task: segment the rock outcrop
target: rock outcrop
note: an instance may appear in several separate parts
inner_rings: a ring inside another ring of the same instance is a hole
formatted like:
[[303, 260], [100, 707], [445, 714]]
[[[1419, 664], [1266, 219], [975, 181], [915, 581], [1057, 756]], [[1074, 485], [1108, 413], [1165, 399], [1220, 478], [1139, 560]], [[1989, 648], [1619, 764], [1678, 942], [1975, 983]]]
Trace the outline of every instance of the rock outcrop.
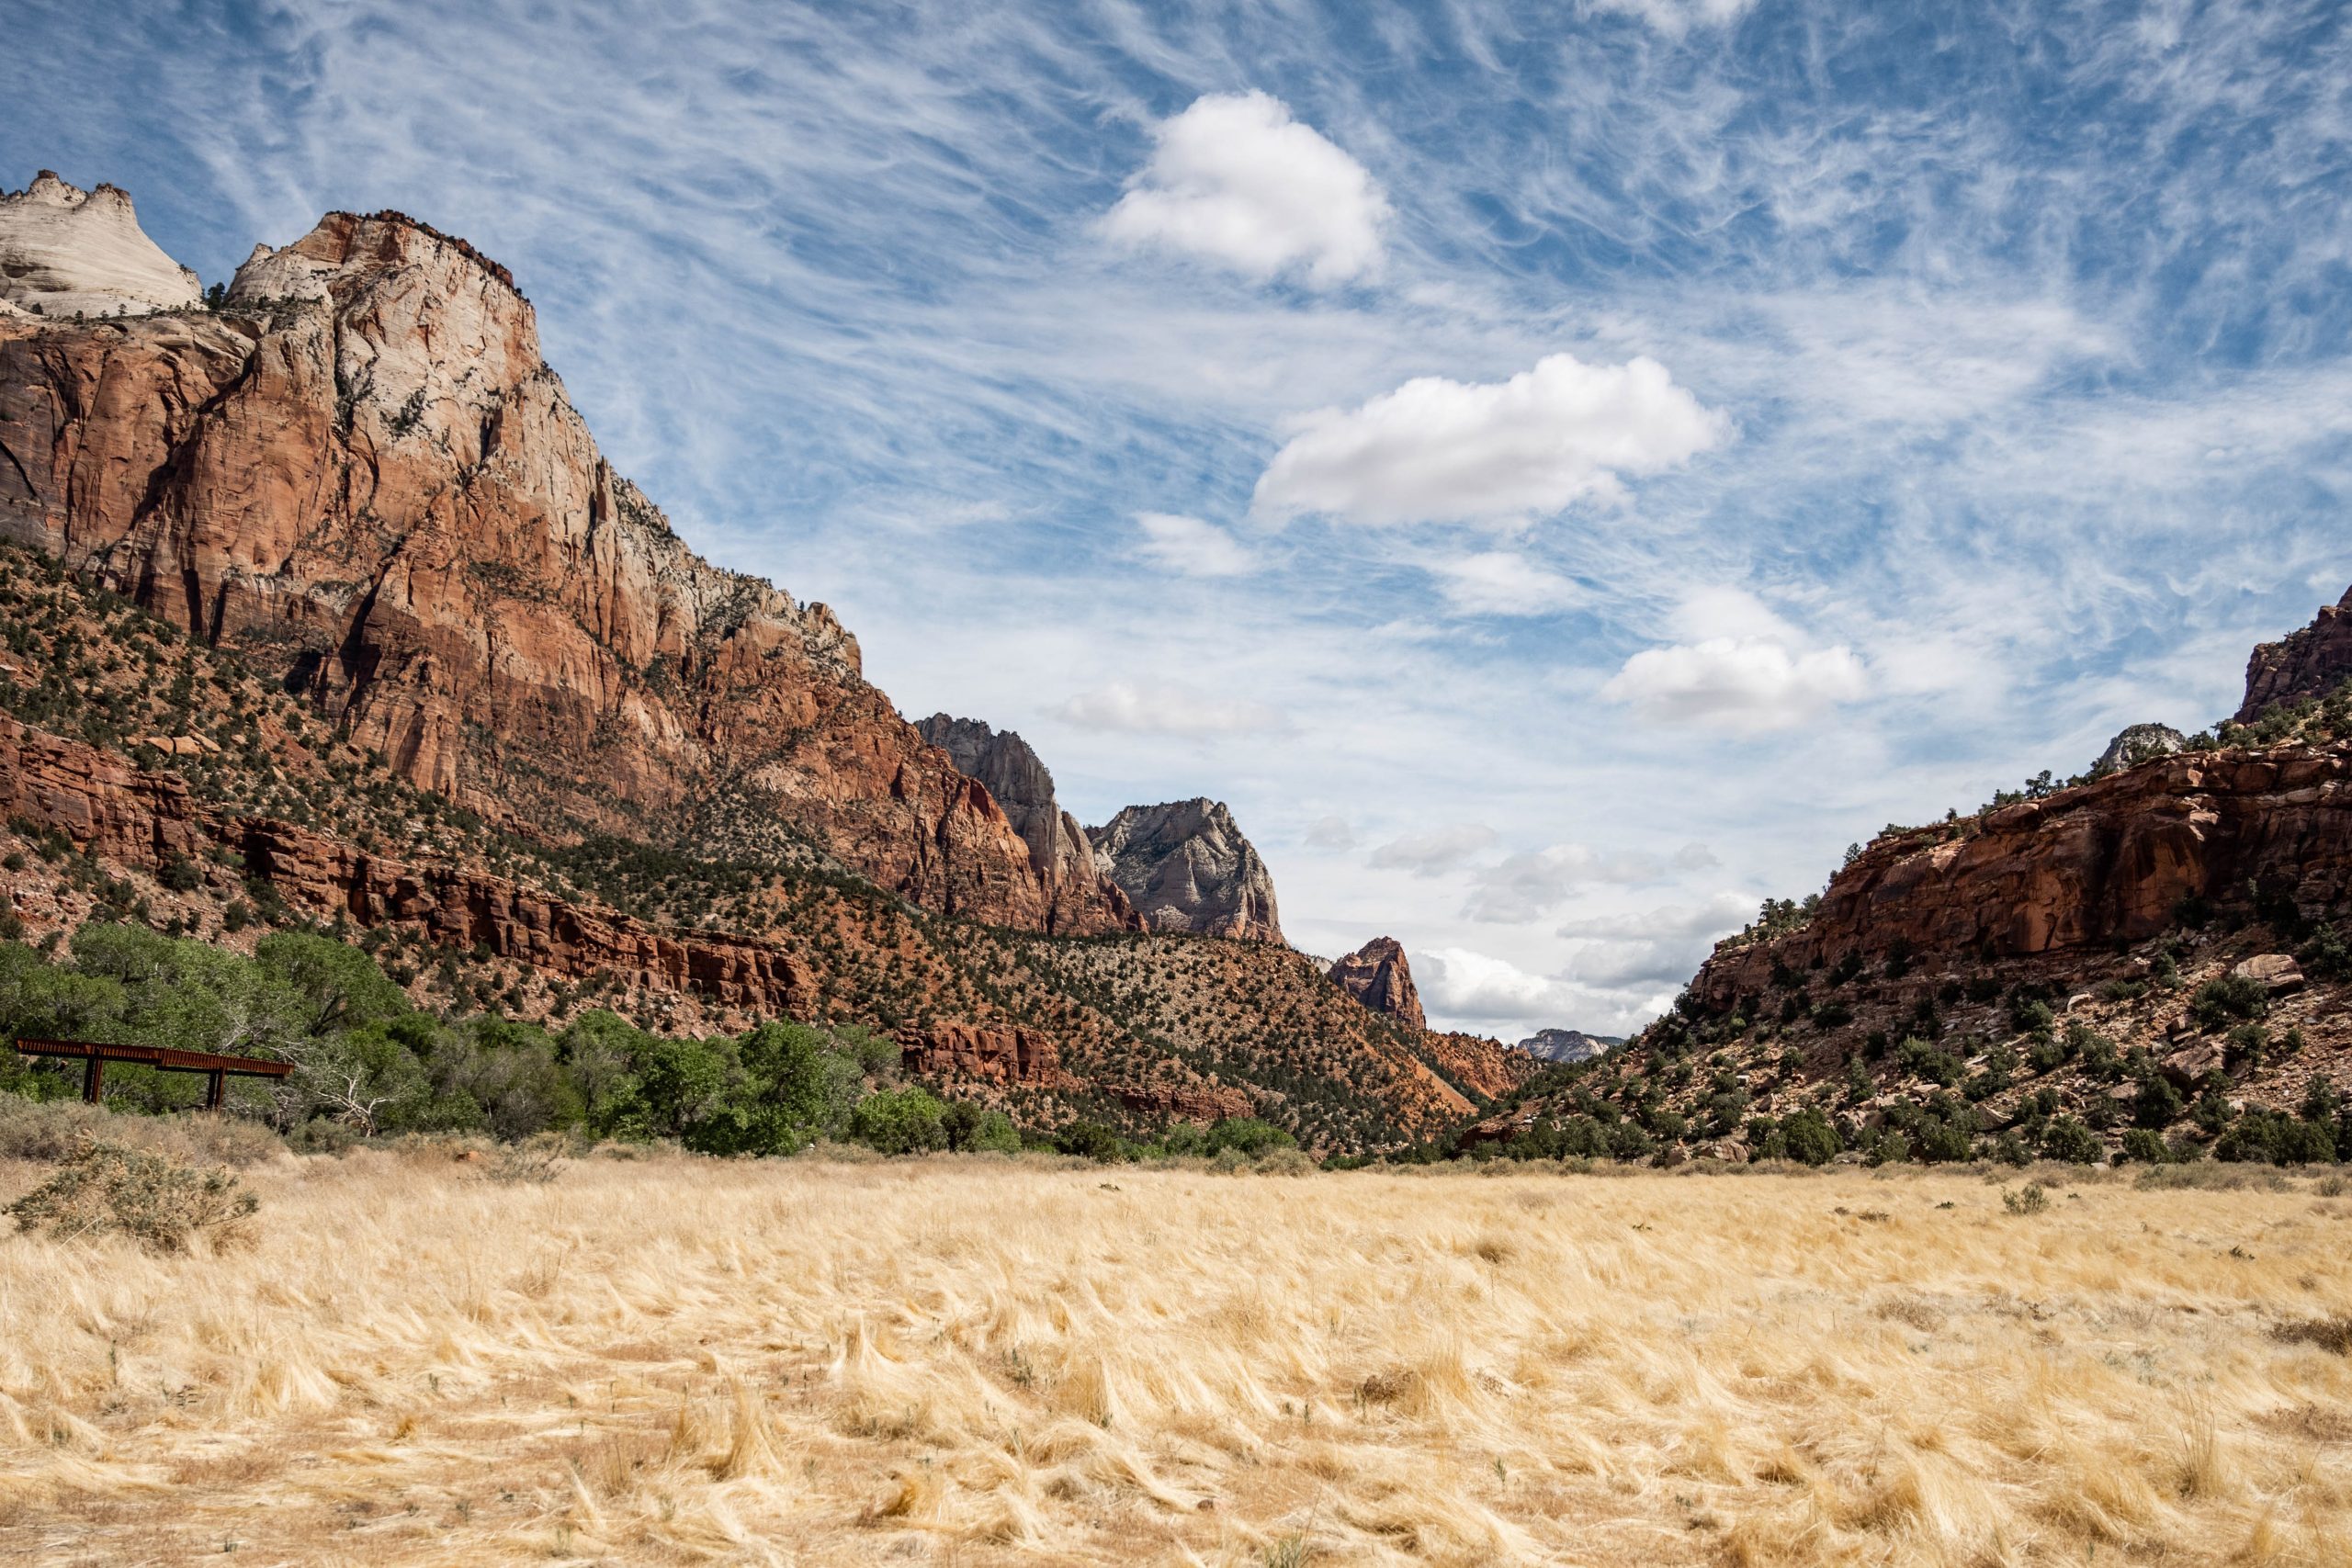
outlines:
[[0, 194], [0, 300], [28, 315], [69, 321], [78, 312], [95, 318], [195, 307], [202, 302], [201, 286], [195, 273], [173, 261], [141, 228], [130, 195], [107, 183], [86, 193], [42, 169], [25, 191]]
[[1126, 897], [1097, 864], [1083, 827], [1057, 803], [1051, 775], [1031, 747], [1014, 731], [997, 732], [985, 723], [942, 714], [917, 722], [915, 728], [924, 739], [946, 751], [957, 770], [984, 785], [1028, 848], [1031, 865], [1044, 881], [1046, 907], [1046, 929], [1051, 931], [1102, 930], [1106, 914], [1131, 921]]
[[1050, 1037], [1037, 1030], [1014, 1026], [990, 1027], [948, 1022], [905, 1029], [899, 1035], [905, 1072], [915, 1075], [1051, 1089], [1071, 1086], [1061, 1067], [1058, 1049]]
[[2320, 609], [2312, 623], [2276, 643], [2258, 645], [2249, 658], [2244, 702], [2234, 716], [2237, 723], [2251, 724], [2273, 706], [2328, 695], [2352, 678], [2352, 589], [2337, 604]]
[[1570, 1064], [1591, 1059], [1622, 1043], [1622, 1040], [1592, 1036], [1580, 1031], [1571, 1029], [1547, 1028], [1518, 1042], [1516, 1049], [1536, 1059], [1555, 1064]]
[[1849, 962], [1876, 973], [1889, 962], [1933, 991], [1939, 976], [1970, 973], [1985, 964], [2099, 953], [2165, 932], [2186, 907], [2243, 908], [2252, 889], [2318, 911], [2352, 901], [2352, 742], [2328, 745], [2192, 754], [2163, 759], [2046, 796], [1989, 810], [1971, 827], [1942, 825], [1882, 837], [1833, 878], [1810, 922], [1777, 940], [1720, 944], [1690, 987], [1710, 1007], [1730, 1008], [1738, 997], [1763, 997], [1776, 974], [1805, 975]]
[[1363, 1005], [1413, 1030], [1424, 1030], [1428, 1025], [1403, 947], [1392, 938], [1379, 937], [1334, 963], [1329, 970], [1330, 979]]
[[505, 271], [460, 243], [400, 214], [333, 214], [285, 250], [258, 249], [239, 274], [224, 312], [84, 324], [0, 320], [0, 536], [37, 547], [200, 638], [232, 646], [414, 782], [522, 831], [631, 830], [723, 783], [848, 869], [933, 911], [1032, 930], [1099, 931], [1128, 924], [1113, 901], [1056, 896], [990, 793], [947, 764], [860, 675], [857, 644], [826, 608], [707, 564], [690, 552], [639, 490], [610, 468], [540, 352], [534, 312]]
[[1147, 930], [1181, 931], [1283, 944], [1271, 874], [1222, 802], [1197, 799], [1123, 809], [1105, 826], [1086, 830], [1098, 864], [1125, 897]]
[[2101, 776], [2165, 756], [2177, 754], [2186, 747], [2186, 737], [2177, 729], [2154, 722], [2129, 726], [2112, 739], [2089, 770], [2093, 776]]

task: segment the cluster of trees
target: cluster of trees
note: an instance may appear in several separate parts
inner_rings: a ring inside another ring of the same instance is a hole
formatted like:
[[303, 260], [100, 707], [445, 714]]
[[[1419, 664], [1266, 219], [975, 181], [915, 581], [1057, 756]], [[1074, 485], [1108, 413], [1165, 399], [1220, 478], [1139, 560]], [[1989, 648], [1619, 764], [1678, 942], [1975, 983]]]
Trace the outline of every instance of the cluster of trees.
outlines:
[[[332, 1146], [361, 1136], [422, 1132], [479, 1132], [512, 1141], [555, 1130], [624, 1141], [668, 1140], [712, 1156], [790, 1154], [820, 1139], [861, 1143], [886, 1154], [1022, 1150], [1024, 1135], [1003, 1111], [945, 1099], [899, 1077], [898, 1043], [862, 1026], [770, 1021], [736, 1035], [672, 1037], [650, 1032], [607, 1010], [583, 1011], [556, 1032], [491, 1010], [461, 1017], [418, 1009], [367, 950], [312, 931], [277, 931], [260, 939], [252, 956], [127, 922], [94, 921], [78, 930], [62, 955], [0, 941], [0, 1040], [30, 1037], [149, 1044], [291, 1061], [296, 1070], [279, 1084], [232, 1079], [232, 1110], [262, 1118], [301, 1146]], [[1257, 1118], [1231, 1118], [1209, 1126], [1177, 1122], [1155, 1141], [1136, 1142], [1108, 1124], [1080, 1121], [1035, 1143], [1104, 1163], [1170, 1156], [1252, 1160], [1297, 1146], [1291, 1134]], [[119, 1111], [163, 1112], [195, 1108], [205, 1091], [202, 1077], [116, 1063], [106, 1073], [107, 1102]], [[51, 1100], [79, 1093], [79, 1065], [28, 1062], [0, 1051], [0, 1090]]]
[[[770, 1021], [735, 1036], [667, 1037], [643, 1031], [607, 1010], [583, 1012], [557, 1032], [494, 1013], [448, 1018], [417, 1009], [366, 951], [314, 931], [279, 931], [262, 938], [252, 956], [128, 923], [91, 922], [76, 932], [61, 960], [16, 942], [0, 943], [0, 1027], [6, 1034], [141, 1043], [292, 1061], [297, 1070], [278, 1086], [235, 1080], [236, 1105], [302, 1142], [414, 1131], [478, 1131], [511, 1140], [554, 1129], [623, 1140], [669, 1139], [712, 1155], [788, 1153], [820, 1138], [857, 1139], [891, 1154], [940, 1149], [1019, 1149], [1020, 1134], [1003, 1112], [943, 1100], [919, 1086], [898, 1083], [898, 1044], [865, 1029]], [[202, 1079], [119, 1064], [107, 1071], [108, 1101], [120, 1109], [156, 1111], [190, 1108], [201, 1100]], [[48, 1099], [78, 1093], [78, 1068], [0, 1060], [0, 1089]]]

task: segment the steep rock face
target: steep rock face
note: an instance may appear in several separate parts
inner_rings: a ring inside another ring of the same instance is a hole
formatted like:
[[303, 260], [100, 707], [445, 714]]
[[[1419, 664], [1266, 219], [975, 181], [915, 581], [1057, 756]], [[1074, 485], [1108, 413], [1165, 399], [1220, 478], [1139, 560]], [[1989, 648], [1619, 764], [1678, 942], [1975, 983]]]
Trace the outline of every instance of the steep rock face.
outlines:
[[[802, 604], [762, 581], [715, 569], [690, 553], [634, 485], [612, 472], [540, 353], [533, 310], [502, 267], [405, 216], [334, 214], [285, 251], [260, 249], [240, 272], [225, 314], [83, 325], [0, 320], [0, 535], [38, 547], [202, 638], [235, 645], [419, 784], [528, 831], [554, 818], [625, 829], [718, 780], [752, 791], [786, 825], [856, 872], [932, 910], [1035, 930], [1049, 923], [1049, 895], [1023, 841], [986, 791], [948, 766], [860, 676], [856, 644], [822, 604]], [[1071, 910], [1063, 930], [1116, 928], [1120, 910]]]
[[1623, 1041], [1592, 1036], [1578, 1030], [1548, 1028], [1520, 1041], [1515, 1048], [1538, 1060], [1565, 1064], [1586, 1061], [1604, 1054]]
[[1279, 944], [1283, 943], [1271, 874], [1222, 802], [1199, 799], [1124, 809], [1106, 826], [1086, 830], [1099, 866], [1123, 892], [1148, 930], [1186, 931]]
[[984, 722], [956, 717], [941, 713], [917, 722], [915, 728], [925, 740], [945, 751], [958, 771], [984, 785], [1028, 848], [1031, 866], [1044, 881], [1047, 931], [1101, 931], [1113, 921], [1133, 923], [1125, 897], [1096, 863], [1083, 828], [1056, 801], [1052, 777], [1032, 748], [1014, 731], [996, 732]]
[[2352, 589], [2336, 605], [2321, 608], [2312, 624], [2277, 643], [2258, 645], [2249, 659], [2245, 699], [2234, 718], [2241, 724], [2252, 723], [2275, 705], [2330, 694], [2340, 684], [2352, 678]]
[[1412, 979], [1405, 950], [1392, 938], [1381, 937], [1333, 963], [1329, 972], [1331, 979], [1363, 1005], [1414, 1030], [1426, 1030], [1426, 1017]]
[[2110, 742], [2089, 770], [2094, 776], [2101, 776], [2165, 756], [2177, 754], [2185, 749], [2186, 738], [2177, 730], [2161, 724], [2144, 723], [2126, 727]]
[[69, 321], [77, 311], [95, 317], [192, 307], [202, 301], [197, 275], [171, 260], [141, 229], [129, 194], [107, 183], [86, 193], [42, 169], [25, 191], [0, 194], [0, 300], [25, 313]]
[[1690, 987], [1712, 1007], [1764, 995], [1776, 971], [1804, 975], [1854, 956], [1874, 970], [1891, 957], [1931, 992], [1939, 975], [1969, 972], [1985, 961], [2040, 958], [2057, 962], [2154, 936], [2172, 926], [2185, 900], [2202, 899], [2217, 909], [2245, 905], [2249, 885], [2312, 910], [2339, 907], [2352, 897], [2352, 744], [2183, 755], [2144, 764], [2049, 796], [1988, 811], [1972, 832], [1934, 827], [1881, 839], [1834, 877], [1810, 923], [1778, 940], [1719, 945]]

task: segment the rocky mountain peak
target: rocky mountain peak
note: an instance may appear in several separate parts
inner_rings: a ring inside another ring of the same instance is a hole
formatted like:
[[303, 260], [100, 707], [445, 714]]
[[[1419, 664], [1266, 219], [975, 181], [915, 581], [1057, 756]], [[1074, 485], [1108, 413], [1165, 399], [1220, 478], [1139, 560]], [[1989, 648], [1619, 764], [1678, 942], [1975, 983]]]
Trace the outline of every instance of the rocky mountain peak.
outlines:
[[53, 171], [40, 170], [27, 190], [0, 195], [0, 299], [17, 313], [69, 320], [78, 312], [90, 316], [140, 315], [201, 304], [201, 287], [196, 274], [175, 262], [142, 231], [128, 192], [107, 183], [86, 192], [61, 179]]
[[[1057, 910], [1025, 844], [989, 794], [926, 743], [861, 676], [855, 642], [827, 609], [696, 558], [638, 488], [612, 469], [542, 354], [534, 311], [507, 272], [465, 243], [398, 213], [331, 213], [289, 246], [256, 248], [220, 309], [94, 323], [0, 317], [0, 444], [19, 461], [0, 466], [0, 536], [40, 550], [206, 642], [231, 647], [410, 781], [506, 826], [558, 835], [643, 829], [790, 841], [934, 912], [1022, 929], [1091, 931], [1132, 925], [1072, 824], [1066, 856], [1082, 870]], [[40, 236], [58, 214], [127, 213], [127, 205], [39, 182], [9, 207], [17, 229]]]
[[1577, 1029], [1545, 1028], [1517, 1043], [1516, 1049], [1542, 1061], [1562, 1064], [1571, 1064], [1598, 1057], [1623, 1042], [1620, 1038], [1592, 1036]]
[[2312, 623], [2278, 642], [2257, 645], [2249, 659], [2245, 700], [2233, 718], [2240, 724], [2252, 724], [2273, 706], [2331, 694], [2340, 684], [2352, 680], [2352, 589], [2337, 604], [2321, 608]]
[[1223, 803], [1203, 798], [1125, 808], [1104, 826], [1086, 830], [1098, 866], [1124, 893], [1147, 929], [1193, 932], [1282, 944], [1272, 875]]
[[1091, 843], [1075, 818], [1058, 807], [1050, 773], [1017, 731], [997, 731], [985, 722], [938, 713], [915, 723], [918, 735], [946, 752], [958, 772], [984, 785], [1028, 849], [1031, 864], [1046, 884], [1049, 930], [1099, 929], [1105, 909], [1125, 919], [1127, 898], [1097, 864]]
[[1403, 947], [1396, 940], [1385, 936], [1372, 940], [1355, 953], [1340, 958], [1329, 967], [1329, 978], [1365, 1006], [1415, 1030], [1427, 1029], [1426, 1019]]
[[2101, 776], [2164, 756], [2177, 754], [2186, 747], [2186, 737], [2177, 729], [2154, 722], [2129, 726], [2113, 738], [2091, 768], [2092, 776]]

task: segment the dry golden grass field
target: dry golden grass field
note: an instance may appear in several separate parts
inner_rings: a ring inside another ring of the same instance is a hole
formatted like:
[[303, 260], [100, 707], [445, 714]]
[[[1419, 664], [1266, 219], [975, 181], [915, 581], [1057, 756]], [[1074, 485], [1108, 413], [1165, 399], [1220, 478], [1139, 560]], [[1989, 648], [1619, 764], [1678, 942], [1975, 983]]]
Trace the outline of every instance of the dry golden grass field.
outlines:
[[[258, 1244], [230, 1255], [151, 1256], [126, 1244], [0, 1236], [0, 1560], [55, 1563], [906, 1562], [2352, 1563], [2352, 1202], [2297, 1179], [2278, 1190], [2138, 1190], [2120, 1172], [2061, 1179], [2041, 1214], [2007, 1213], [2000, 1188], [1968, 1174], [1602, 1175], [1363, 1172], [1286, 1177], [943, 1159], [889, 1164], [582, 1159], [548, 1186], [498, 1186], [442, 1154], [366, 1152], [264, 1167]], [[30, 1167], [0, 1168], [0, 1198], [32, 1185]]]

